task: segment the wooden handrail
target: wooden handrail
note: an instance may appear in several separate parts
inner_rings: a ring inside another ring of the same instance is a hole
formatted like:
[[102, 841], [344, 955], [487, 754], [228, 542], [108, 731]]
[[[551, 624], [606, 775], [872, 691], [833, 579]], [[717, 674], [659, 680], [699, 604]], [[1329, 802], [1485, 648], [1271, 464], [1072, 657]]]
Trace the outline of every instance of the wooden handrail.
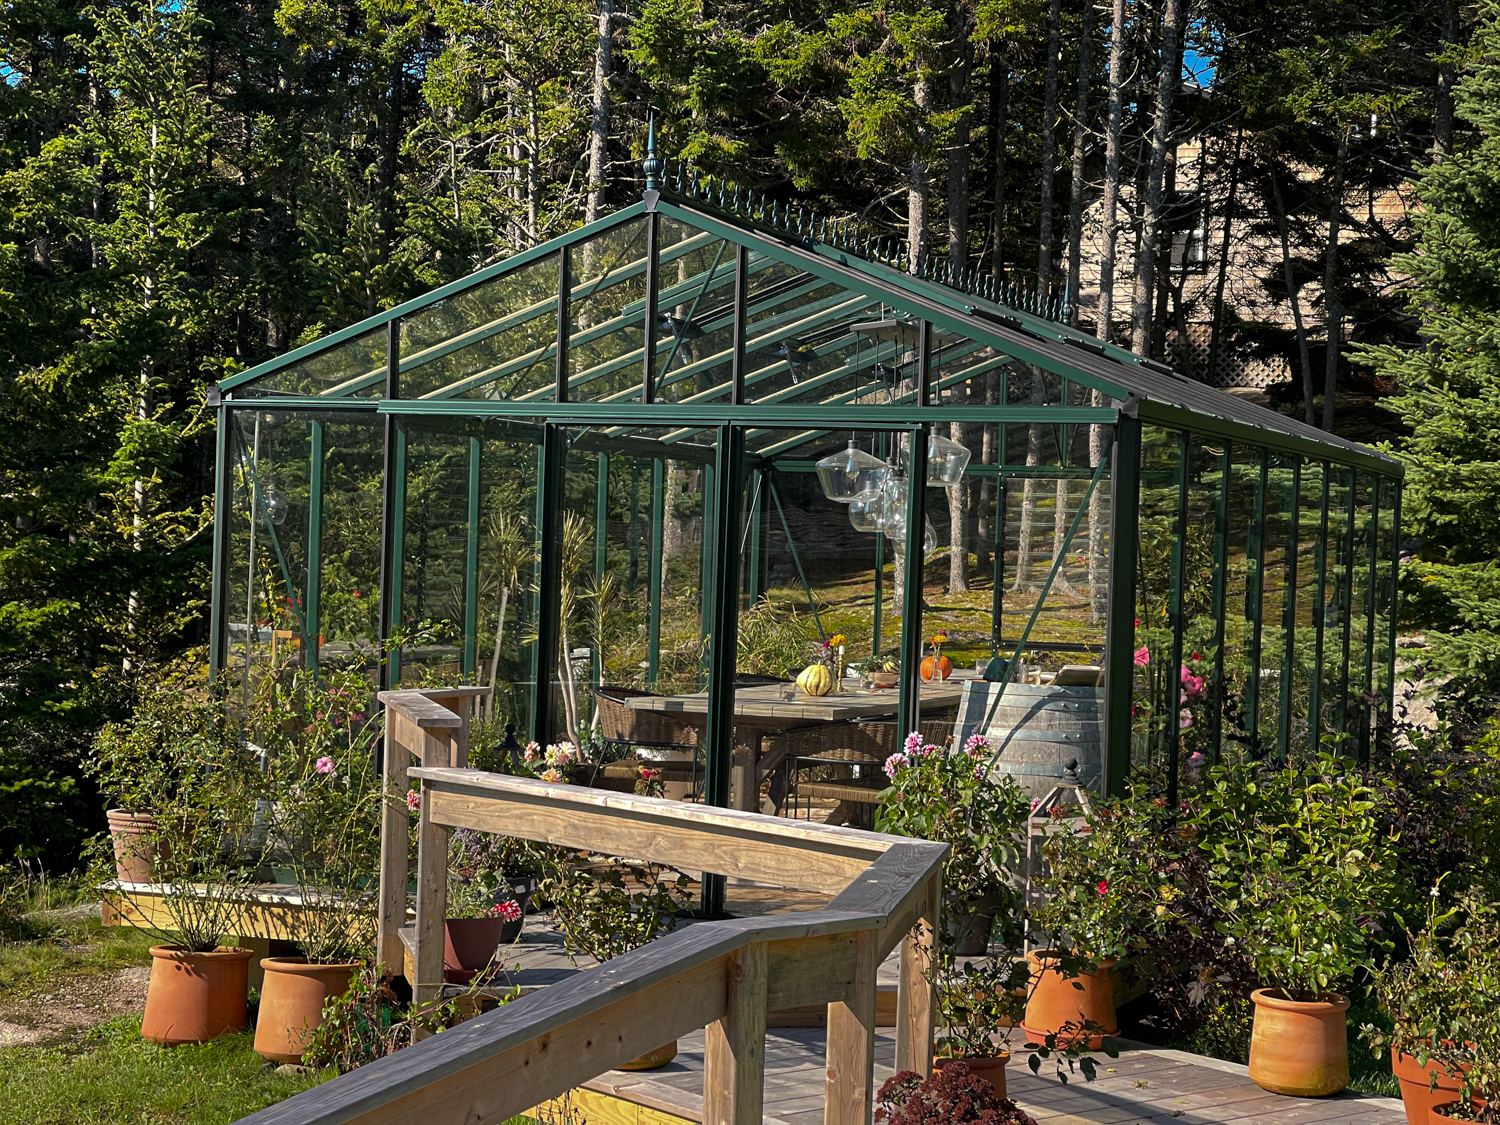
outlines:
[[[421, 1001], [441, 988], [448, 832], [460, 826], [835, 895], [826, 908], [794, 914], [704, 922], [687, 927], [244, 1119], [247, 1125], [387, 1125], [506, 1120], [679, 1036], [706, 1027], [703, 1100], [705, 1125], [761, 1125], [766, 1010], [822, 1004], [828, 1005], [825, 1125], [869, 1125], [873, 1104], [876, 968], [889, 951], [902, 942], [897, 1011], [897, 1068], [931, 1072], [933, 997], [927, 970], [941, 899], [941, 867], [948, 845], [659, 799], [560, 785], [428, 763], [407, 773], [421, 783], [414, 995]], [[391, 693], [385, 699], [388, 717], [416, 708]]]

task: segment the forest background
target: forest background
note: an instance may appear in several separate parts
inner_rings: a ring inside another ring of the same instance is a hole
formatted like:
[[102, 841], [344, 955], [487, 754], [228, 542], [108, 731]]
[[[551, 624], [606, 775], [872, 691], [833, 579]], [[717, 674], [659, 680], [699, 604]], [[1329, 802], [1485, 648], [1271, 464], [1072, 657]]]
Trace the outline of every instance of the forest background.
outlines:
[[[1373, 201], [1416, 184], [1496, 135], [1495, 115], [1455, 113], [1454, 85], [1494, 43], [1495, 10], [1443, 0], [955, 0], [950, 5], [856, 0], [308, 0], [81, 4], [63, 0], [13, 0], [0, 15], [0, 852], [66, 869], [103, 816], [79, 766], [100, 723], [128, 712], [141, 669], [204, 639], [214, 422], [206, 388], [228, 375], [544, 240], [637, 197], [648, 113], [656, 113], [660, 152], [787, 201], [908, 239], [927, 255], [1053, 296], [1078, 294], [1084, 211], [1105, 215], [1099, 298], [1081, 322], [1201, 378], [1190, 356], [1174, 354], [1169, 329], [1187, 316], [1213, 326], [1208, 356], [1231, 348], [1285, 361], [1294, 378], [1272, 392], [1284, 411], [1361, 437], [1409, 443], [1413, 420], [1428, 416], [1444, 361], [1423, 322], [1442, 295], [1406, 283], [1425, 223], [1378, 223]], [[1416, 483], [1407, 526], [1430, 528], [1422, 597], [1407, 599], [1407, 619], [1490, 640], [1452, 656], [1450, 668], [1482, 690], [1497, 680], [1495, 543], [1443, 525], [1445, 485]], [[1257, 281], [1276, 316], [1252, 322], [1223, 298], [1231, 238], [1272, 240], [1283, 257]], [[1175, 233], [1200, 223], [1205, 210], [1235, 220], [1202, 254], [1219, 279], [1190, 311], [1166, 259]], [[1477, 434], [1453, 402], [1451, 426], [1471, 433], [1465, 466], [1494, 464], [1500, 406]], [[1192, 194], [1176, 189], [1174, 153], [1185, 139], [1200, 145], [1205, 172]], [[1468, 401], [1500, 402], [1490, 361]], [[1382, 400], [1388, 410], [1339, 412], [1347, 400]], [[1440, 433], [1412, 457], [1449, 456]], [[1493, 331], [1495, 299], [1479, 297], [1479, 320]], [[1495, 505], [1470, 472], [1468, 500]], [[1426, 209], [1463, 211], [1457, 196]]]

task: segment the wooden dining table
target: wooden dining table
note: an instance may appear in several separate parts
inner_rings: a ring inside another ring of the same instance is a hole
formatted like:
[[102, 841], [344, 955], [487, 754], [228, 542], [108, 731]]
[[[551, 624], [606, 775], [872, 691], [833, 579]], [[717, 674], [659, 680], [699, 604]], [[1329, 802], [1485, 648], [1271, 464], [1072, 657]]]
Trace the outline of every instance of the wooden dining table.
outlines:
[[[786, 745], [775, 737], [783, 732], [824, 723], [873, 719], [896, 715], [899, 695], [896, 689], [865, 688], [847, 689], [816, 697], [795, 689], [790, 700], [782, 697], [790, 684], [741, 686], [735, 690], [734, 713], [736, 732], [731, 774], [732, 788], [731, 807], [757, 812], [760, 783], [781, 761]], [[671, 713], [683, 716], [687, 723], [702, 730], [707, 726], [708, 692], [686, 694], [630, 697], [624, 701], [630, 709]], [[928, 717], [957, 710], [962, 694], [962, 684], [950, 680], [920, 685], [921, 710]], [[771, 744], [762, 751], [764, 740]]]

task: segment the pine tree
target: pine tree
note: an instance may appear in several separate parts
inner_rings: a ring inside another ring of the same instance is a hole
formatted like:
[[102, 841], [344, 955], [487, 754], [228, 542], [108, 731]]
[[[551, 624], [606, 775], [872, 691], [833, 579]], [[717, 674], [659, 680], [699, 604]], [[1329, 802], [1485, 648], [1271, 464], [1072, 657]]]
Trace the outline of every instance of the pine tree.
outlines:
[[1467, 145], [1456, 139], [1457, 151], [1427, 168], [1420, 179], [1419, 248], [1393, 263], [1413, 279], [1409, 306], [1420, 315], [1425, 346], [1410, 350], [1387, 346], [1367, 349], [1359, 356], [1396, 381], [1400, 393], [1386, 402], [1412, 430], [1396, 450], [1408, 469], [1402, 505], [1402, 534], [1422, 540], [1416, 559], [1403, 568], [1401, 590], [1405, 617], [1426, 628], [1428, 674], [1455, 676], [1459, 687], [1500, 686], [1500, 195], [1494, 186], [1500, 178], [1500, 5], [1491, 1], [1484, 6], [1469, 73], [1456, 85], [1457, 116], [1474, 131]]

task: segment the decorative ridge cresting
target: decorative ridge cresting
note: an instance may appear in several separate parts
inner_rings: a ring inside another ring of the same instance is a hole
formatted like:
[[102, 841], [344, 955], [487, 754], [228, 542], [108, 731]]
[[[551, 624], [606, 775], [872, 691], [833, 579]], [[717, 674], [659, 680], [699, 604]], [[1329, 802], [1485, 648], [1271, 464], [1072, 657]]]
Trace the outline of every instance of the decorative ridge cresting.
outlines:
[[682, 161], [663, 160], [654, 153], [654, 145], [649, 158], [657, 162], [649, 176], [651, 186], [667, 194], [715, 210], [742, 223], [757, 226], [808, 245], [823, 245], [976, 298], [1063, 325], [1070, 323], [1072, 311], [1068, 295], [1044, 298], [1016, 283], [1000, 282], [974, 268], [955, 271], [946, 257], [924, 255], [913, 270], [908, 242], [894, 236], [875, 236], [858, 220], [830, 220], [803, 206], [792, 206], [767, 197], [763, 191], [745, 188], [722, 177], [711, 176]]

